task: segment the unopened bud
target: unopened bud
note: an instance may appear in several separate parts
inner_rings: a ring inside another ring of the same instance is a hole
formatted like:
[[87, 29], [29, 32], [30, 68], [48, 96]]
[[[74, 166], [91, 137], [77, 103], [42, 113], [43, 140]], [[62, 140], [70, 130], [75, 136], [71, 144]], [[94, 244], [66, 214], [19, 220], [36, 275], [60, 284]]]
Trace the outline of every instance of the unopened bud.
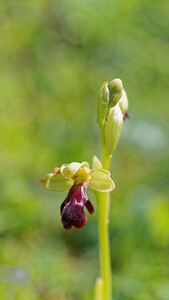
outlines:
[[119, 106], [119, 104], [116, 105], [116, 106], [110, 109], [108, 116], [107, 121], [105, 124], [105, 137], [106, 151], [108, 156], [112, 155], [113, 151], [114, 151], [119, 139], [121, 133], [123, 122], [123, 115]]
[[128, 98], [126, 93], [124, 89], [123, 88], [122, 95], [122, 96], [119, 102], [119, 106], [122, 112], [122, 114], [125, 114], [128, 110]]
[[122, 82], [121, 80], [117, 78], [117, 79], [112, 80], [109, 84], [108, 82], [109, 96], [109, 108], [114, 107], [119, 101], [122, 96], [123, 87]]
[[106, 116], [109, 100], [109, 91], [107, 86], [107, 82], [105, 82], [101, 88], [99, 96], [98, 105], [98, 120], [100, 128], [103, 126]]
[[102, 168], [102, 164], [96, 155], [94, 155], [93, 158], [92, 168], [95, 169], [101, 169]]

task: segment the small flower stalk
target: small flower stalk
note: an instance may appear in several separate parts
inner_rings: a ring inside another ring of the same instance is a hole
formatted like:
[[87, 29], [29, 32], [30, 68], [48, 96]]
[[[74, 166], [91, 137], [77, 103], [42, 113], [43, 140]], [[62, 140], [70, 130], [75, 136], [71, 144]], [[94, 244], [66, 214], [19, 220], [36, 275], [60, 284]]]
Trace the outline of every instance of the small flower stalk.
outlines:
[[102, 145], [102, 162], [94, 155], [92, 168], [91, 170], [88, 163], [84, 161], [83, 163], [73, 162], [69, 164], [64, 164], [60, 167], [55, 167], [54, 171], [48, 174], [40, 180], [42, 187], [48, 190], [58, 192], [67, 192], [67, 195], [60, 207], [61, 221], [65, 229], [69, 230], [73, 227], [80, 229], [84, 227], [87, 221], [86, 208], [90, 215], [93, 215], [94, 209], [92, 202], [88, 198], [87, 193], [87, 189], [90, 188], [95, 191], [95, 194], [98, 201], [99, 213], [99, 236], [100, 258], [101, 271], [100, 275], [96, 281], [95, 294], [95, 300], [112, 300], [112, 285], [110, 252], [108, 227], [109, 221], [109, 211], [110, 207], [109, 198], [110, 192], [114, 190], [115, 186], [114, 182], [111, 178], [109, 170], [110, 159], [118, 143], [122, 129], [124, 120], [129, 119], [127, 112], [128, 108], [128, 99], [121, 80], [119, 79], [115, 79], [110, 82], [105, 82], [100, 89], [97, 111], [97, 115], [98, 123], [100, 128]]

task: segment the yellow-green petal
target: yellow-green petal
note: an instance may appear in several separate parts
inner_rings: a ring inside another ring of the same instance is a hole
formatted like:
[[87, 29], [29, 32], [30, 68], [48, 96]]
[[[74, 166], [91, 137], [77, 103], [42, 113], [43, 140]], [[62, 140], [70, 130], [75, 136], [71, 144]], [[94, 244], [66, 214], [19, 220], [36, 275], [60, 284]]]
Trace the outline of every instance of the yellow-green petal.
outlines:
[[93, 173], [91, 173], [90, 178], [89, 184], [90, 188], [94, 189], [94, 190], [102, 192], [106, 192], [113, 191], [115, 188], [115, 184], [111, 178], [110, 176], [110, 172], [102, 169], [95, 169]]
[[63, 177], [68, 178], [72, 178], [76, 176], [84, 177], [87, 175], [86, 172], [87, 169], [91, 170], [89, 168], [89, 164], [86, 162], [79, 163], [77, 162], [73, 162], [69, 164], [66, 164], [62, 165], [60, 169], [60, 173], [61, 173]]
[[42, 187], [48, 190], [59, 192], [64, 192], [68, 191], [73, 184], [73, 179], [69, 178], [64, 178], [61, 174], [57, 174], [54, 176], [52, 172], [45, 177], [41, 179], [40, 178], [40, 182], [42, 186]]

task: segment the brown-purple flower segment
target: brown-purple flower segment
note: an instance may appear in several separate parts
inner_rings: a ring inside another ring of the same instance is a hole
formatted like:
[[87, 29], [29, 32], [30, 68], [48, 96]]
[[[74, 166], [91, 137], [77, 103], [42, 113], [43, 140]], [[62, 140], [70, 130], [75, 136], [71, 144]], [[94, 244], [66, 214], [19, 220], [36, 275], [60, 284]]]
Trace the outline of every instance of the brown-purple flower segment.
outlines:
[[87, 217], [84, 212], [84, 205], [87, 209], [91, 216], [94, 212], [94, 208], [92, 204], [88, 198], [87, 195], [88, 182], [84, 182], [84, 183], [75, 184], [71, 187], [67, 196], [60, 208], [61, 213], [61, 217], [62, 223], [65, 229], [69, 230], [70, 229], [71, 229], [73, 225], [75, 228], [80, 229], [85, 225], [87, 221]]
[[123, 119], [125, 122], [126, 119], [130, 119], [129, 115], [126, 113], [123, 115]]

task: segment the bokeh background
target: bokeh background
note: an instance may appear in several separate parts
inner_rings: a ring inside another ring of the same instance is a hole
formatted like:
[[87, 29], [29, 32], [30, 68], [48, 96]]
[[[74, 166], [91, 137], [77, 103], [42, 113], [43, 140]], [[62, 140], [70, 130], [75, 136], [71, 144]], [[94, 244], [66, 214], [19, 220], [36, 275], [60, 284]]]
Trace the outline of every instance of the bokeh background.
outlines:
[[85, 160], [91, 162], [94, 154], [101, 158], [100, 136], [96, 118], [97, 97], [100, 87], [105, 80], [109, 81], [117, 77], [121, 78], [128, 95], [130, 106], [129, 110], [130, 120], [125, 122], [119, 144], [113, 156], [111, 166], [112, 177], [116, 183], [116, 189], [112, 194], [110, 228], [111, 254], [112, 260], [114, 300], [169, 300], [169, 205], [167, 180], [169, 163], [168, 149], [169, 145], [168, 125], [169, 105], [169, 2], [152, 0], [111, 0], [101, 1], [53, 0], [27, 1], [8, 0], [0, 2], [0, 194], [0, 300], [92, 300], [94, 296], [93, 286], [99, 273], [99, 262], [97, 221], [98, 213], [96, 199], [90, 190], [88, 194], [95, 206], [95, 214], [88, 217], [88, 222], [82, 230], [65, 231], [60, 222], [59, 207], [65, 195], [43, 190], [37, 180], [65, 162]]

